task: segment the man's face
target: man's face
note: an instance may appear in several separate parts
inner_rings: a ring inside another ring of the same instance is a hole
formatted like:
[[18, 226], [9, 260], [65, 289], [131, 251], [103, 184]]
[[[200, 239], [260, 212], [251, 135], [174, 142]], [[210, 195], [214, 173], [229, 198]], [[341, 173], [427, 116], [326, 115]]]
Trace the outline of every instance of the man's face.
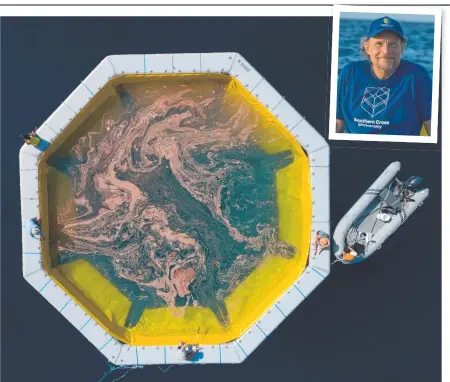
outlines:
[[403, 52], [404, 45], [400, 37], [396, 34], [387, 30], [369, 39], [364, 46], [372, 64], [379, 69], [390, 73], [394, 72], [400, 63], [401, 56]]

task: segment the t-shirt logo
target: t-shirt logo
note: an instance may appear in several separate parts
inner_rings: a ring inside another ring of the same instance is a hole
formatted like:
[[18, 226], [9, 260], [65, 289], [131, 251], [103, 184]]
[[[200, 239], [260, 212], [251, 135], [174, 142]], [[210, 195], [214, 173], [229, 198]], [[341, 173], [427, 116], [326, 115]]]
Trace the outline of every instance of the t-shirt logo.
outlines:
[[390, 93], [390, 89], [385, 87], [367, 87], [364, 92], [363, 97], [361, 104], [362, 109], [366, 111], [371, 117], [373, 117], [381, 112], [387, 108]]

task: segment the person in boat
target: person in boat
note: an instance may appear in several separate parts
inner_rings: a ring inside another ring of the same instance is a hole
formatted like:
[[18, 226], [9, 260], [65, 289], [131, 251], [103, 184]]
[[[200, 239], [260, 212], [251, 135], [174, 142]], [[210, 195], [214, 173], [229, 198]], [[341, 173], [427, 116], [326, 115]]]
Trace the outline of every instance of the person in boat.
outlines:
[[346, 250], [344, 251], [343, 256], [343, 260], [350, 262], [357, 258], [358, 255], [364, 253], [364, 246], [356, 242], [353, 246], [353, 247], [348, 246]]
[[360, 45], [362, 60], [348, 63], [342, 70], [338, 78], [336, 116], [336, 133], [371, 134], [402, 135], [416, 136], [431, 134], [432, 80], [426, 69], [420, 65], [402, 58], [407, 41], [400, 23], [389, 17], [383, 17], [375, 20], [371, 23], [366, 35], [362, 37]]
[[320, 230], [316, 231], [315, 240], [314, 246], [315, 245], [314, 255], [321, 254], [322, 251], [330, 247], [330, 240], [329, 235], [324, 232]]
[[24, 141], [27, 145], [31, 145], [37, 149], [41, 151], [45, 151], [48, 147], [50, 143], [38, 136], [37, 132], [37, 128], [35, 128], [31, 133], [27, 134], [20, 134], [20, 137], [24, 139]]
[[358, 255], [358, 254], [354, 248], [350, 247], [349, 246], [345, 252], [344, 250], [343, 256], [343, 260], [350, 262], [354, 260]]
[[126, 90], [125, 89], [123, 84], [119, 84], [116, 88], [116, 94], [119, 96], [122, 107], [126, 109], [127, 108], [129, 107], [135, 102], [131, 94]]

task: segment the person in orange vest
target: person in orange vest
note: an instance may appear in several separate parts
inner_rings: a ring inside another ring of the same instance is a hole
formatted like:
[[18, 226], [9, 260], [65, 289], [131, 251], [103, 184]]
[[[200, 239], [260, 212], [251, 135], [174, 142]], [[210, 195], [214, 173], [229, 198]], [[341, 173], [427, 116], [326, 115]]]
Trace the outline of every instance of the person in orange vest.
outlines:
[[[314, 255], [320, 254], [323, 250], [329, 248], [330, 244], [330, 242], [329, 235], [324, 232], [320, 230], [316, 232], [315, 241], [314, 245], [315, 245]], [[320, 251], [317, 253], [318, 249]]]
[[348, 248], [343, 254], [343, 260], [350, 262], [354, 260], [358, 255], [357, 251], [353, 248], [352, 247], [348, 247]]

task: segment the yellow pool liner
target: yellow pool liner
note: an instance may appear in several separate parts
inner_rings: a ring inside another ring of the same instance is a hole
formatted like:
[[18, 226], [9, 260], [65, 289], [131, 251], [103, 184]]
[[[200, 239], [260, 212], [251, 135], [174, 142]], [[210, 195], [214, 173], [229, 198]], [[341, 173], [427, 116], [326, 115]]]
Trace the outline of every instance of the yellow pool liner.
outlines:
[[297, 247], [296, 256], [291, 260], [275, 255], [270, 256], [241, 283], [225, 300], [231, 324], [223, 328], [209, 308], [193, 307], [184, 308], [184, 313], [179, 309], [168, 308], [146, 309], [137, 325], [131, 329], [123, 327], [132, 302], [87, 261], [80, 260], [53, 267], [57, 254], [56, 249], [50, 250], [47, 240], [43, 246], [43, 265], [52, 278], [112, 336], [126, 344], [142, 346], [159, 345], [176, 345], [181, 340], [189, 343], [216, 344], [228, 342], [238, 338], [291, 286], [304, 270], [308, 259], [312, 216], [312, 201], [309, 160], [297, 141], [287, 130], [239, 81], [226, 75], [210, 74], [166, 74], [162, 75], [127, 75], [115, 78], [108, 82], [55, 140], [41, 157], [39, 165], [39, 187], [40, 211], [44, 236], [49, 237], [49, 211], [52, 207], [48, 198], [48, 178], [49, 170], [46, 161], [83, 122], [109, 97], [116, 97], [114, 87], [121, 83], [156, 81], [219, 79], [229, 78], [227, 96], [230, 103], [244, 99], [261, 117], [254, 135], [263, 151], [272, 154], [289, 149], [296, 155], [292, 164], [278, 171], [276, 178], [277, 200], [279, 211], [279, 238]]

